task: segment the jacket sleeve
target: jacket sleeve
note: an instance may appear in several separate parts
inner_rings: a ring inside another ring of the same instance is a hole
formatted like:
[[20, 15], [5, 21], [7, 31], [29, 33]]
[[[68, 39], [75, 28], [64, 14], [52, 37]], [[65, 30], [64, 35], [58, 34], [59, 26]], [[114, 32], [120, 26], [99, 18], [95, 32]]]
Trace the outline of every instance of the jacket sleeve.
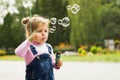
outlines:
[[23, 57], [23, 59], [26, 55], [28, 51], [29, 45], [30, 47], [30, 42], [26, 39], [25, 41], [18, 46], [15, 50], [15, 54], [20, 57]]

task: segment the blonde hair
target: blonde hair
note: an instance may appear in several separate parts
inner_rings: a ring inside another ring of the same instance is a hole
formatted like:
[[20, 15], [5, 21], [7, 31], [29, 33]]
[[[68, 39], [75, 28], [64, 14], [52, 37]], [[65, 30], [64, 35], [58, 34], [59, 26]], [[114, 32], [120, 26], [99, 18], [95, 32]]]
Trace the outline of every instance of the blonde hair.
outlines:
[[[34, 15], [33, 17], [27, 17], [22, 19], [21, 23], [25, 26], [26, 34], [26, 38], [28, 38], [31, 34], [33, 32], [39, 27], [42, 26], [47, 25], [48, 27], [50, 22], [49, 19], [42, 17], [38, 15]], [[39, 25], [40, 26], [38, 26], [38, 25]]]

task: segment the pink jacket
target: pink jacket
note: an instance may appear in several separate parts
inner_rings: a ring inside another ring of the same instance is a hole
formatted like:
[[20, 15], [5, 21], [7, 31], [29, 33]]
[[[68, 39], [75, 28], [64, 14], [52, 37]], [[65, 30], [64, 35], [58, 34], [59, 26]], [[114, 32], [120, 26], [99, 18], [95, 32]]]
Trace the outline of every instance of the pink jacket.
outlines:
[[[15, 54], [20, 57], [24, 58], [25, 60], [26, 65], [28, 65], [30, 62], [31, 64], [31, 62], [36, 56], [41, 54], [44, 53], [49, 53], [48, 48], [46, 45], [46, 43], [41, 44], [31, 43], [26, 39], [25, 41], [18, 46], [15, 50]], [[43, 49], [39, 51], [37, 55], [36, 53], [35, 56], [30, 49], [30, 46], [31, 44], [36, 47], [39, 47]], [[52, 63], [54, 67], [55, 64], [55, 58], [53, 52], [53, 50], [51, 55], [50, 53], [50, 55], [52, 59]], [[51, 46], [50, 43], [49, 45]]]

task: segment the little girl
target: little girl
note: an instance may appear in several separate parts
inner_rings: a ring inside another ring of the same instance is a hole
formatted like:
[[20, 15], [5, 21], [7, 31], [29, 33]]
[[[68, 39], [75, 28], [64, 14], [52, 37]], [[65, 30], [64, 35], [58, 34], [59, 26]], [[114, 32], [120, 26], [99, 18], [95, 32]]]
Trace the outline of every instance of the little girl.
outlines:
[[54, 77], [53, 68], [57, 69], [61, 69], [60, 68], [62, 64], [62, 59], [58, 60], [57, 64], [54, 63], [56, 63], [55, 58], [53, 53], [53, 49], [51, 45], [47, 43], [46, 42], [48, 38], [49, 29], [49, 25], [50, 21], [49, 20], [39, 16], [33, 16], [31, 19], [30, 17], [24, 18], [22, 19], [22, 23], [25, 27], [26, 35], [26, 40], [19, 45], [15, 50], [15, 54], [25, 59], [26, 67], [26, 73], [25, 80], [54, 80]]

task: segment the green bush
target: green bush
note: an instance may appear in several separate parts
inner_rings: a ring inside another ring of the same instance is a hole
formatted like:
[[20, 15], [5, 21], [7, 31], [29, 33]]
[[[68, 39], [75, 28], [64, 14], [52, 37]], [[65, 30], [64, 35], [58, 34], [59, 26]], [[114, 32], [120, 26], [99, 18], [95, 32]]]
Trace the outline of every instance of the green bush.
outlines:
[[78, 48], [78, 51], [76, 52], [81, 53], [83, 49], [82, 48]]
[[102, 51], [102, 48], [101, 47], [93, 46], [90, 48], [90, 52], [92, 52], [94, 54], [98, 53]]
[[97, 52], [101, 52], [102, 50], [102, 48], [101, 47], [97, 47]]
[[88, 52], [84, 49], [80, 48], [79, 47], [77, 53], [78, 51], [79, 55], [86, 55], [87, 53]]
[[0, 55], [5, 55], [6, 53], [6, 51], [4, 50], [0, 50]]

